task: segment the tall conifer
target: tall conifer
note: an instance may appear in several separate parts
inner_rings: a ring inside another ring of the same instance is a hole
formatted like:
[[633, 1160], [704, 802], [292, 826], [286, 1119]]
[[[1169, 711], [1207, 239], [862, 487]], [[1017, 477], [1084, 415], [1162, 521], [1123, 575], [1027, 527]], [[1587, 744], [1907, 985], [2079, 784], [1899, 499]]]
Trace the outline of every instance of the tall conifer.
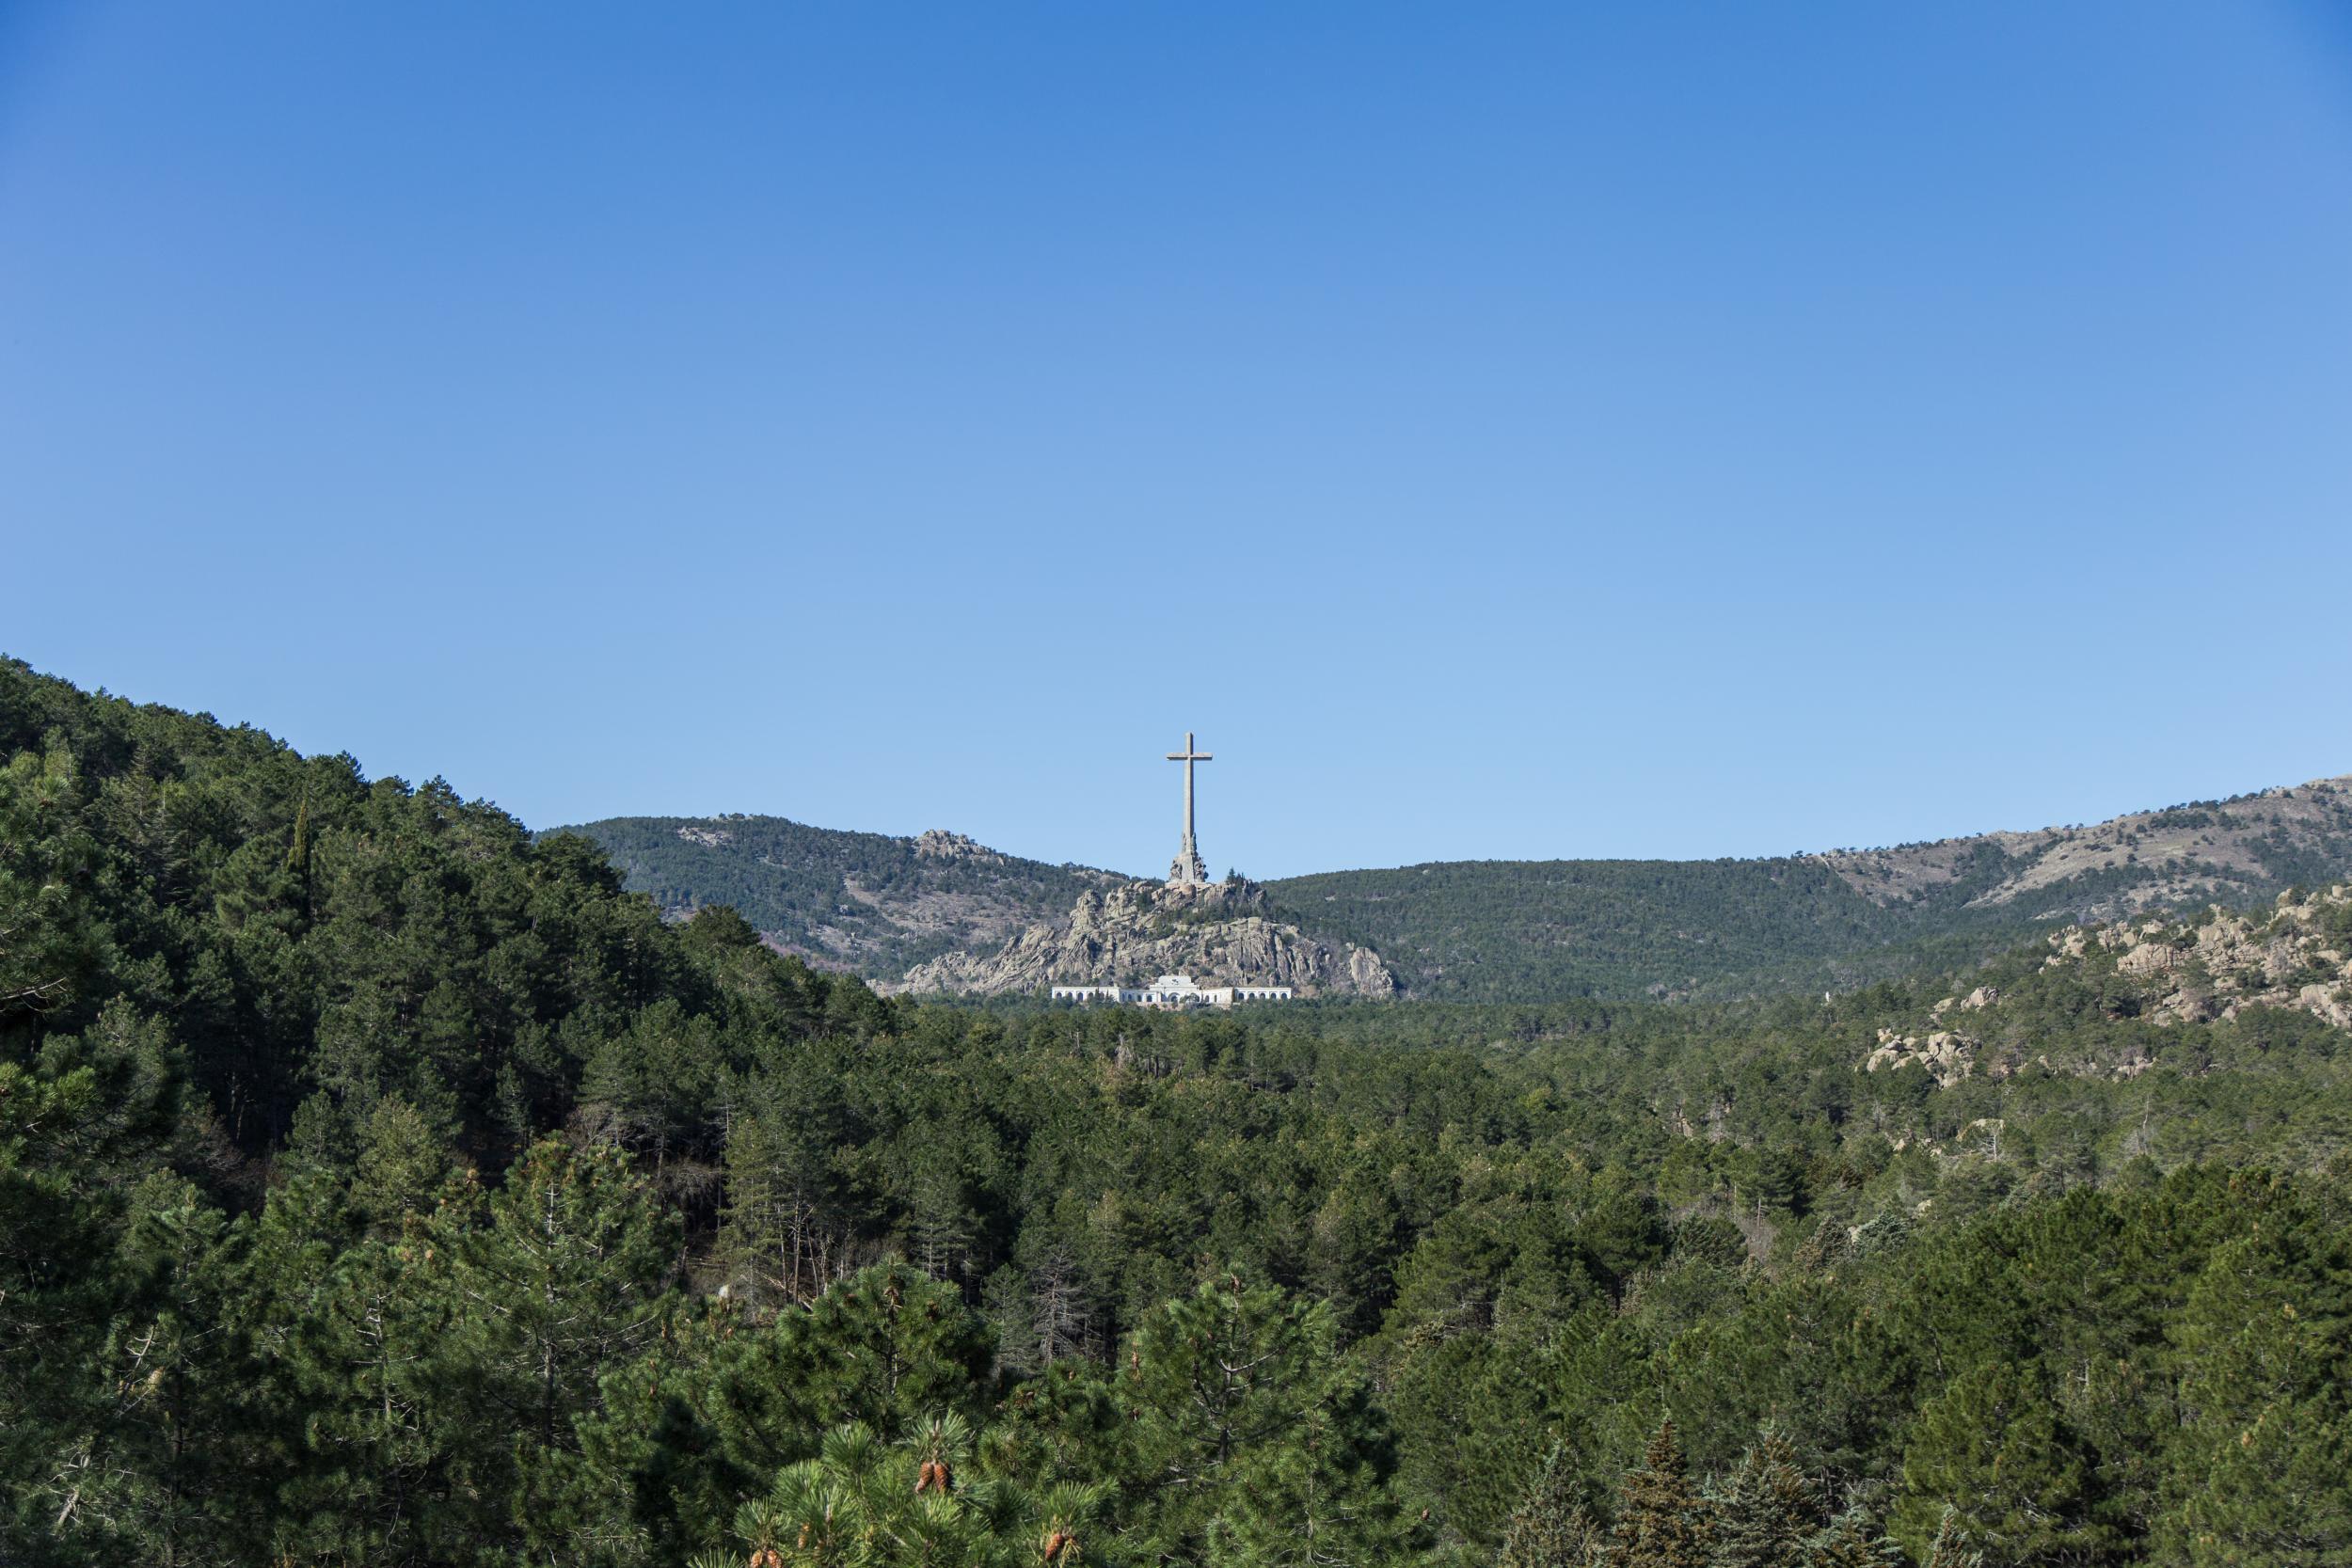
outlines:
[[1498, 1568], [1596, 1568], [1606, 1557], [1606, 1537], [1576, 1498], [1571, 1470], [1563, 1461], [1562, 1446], [1555, 1441], [1505, 1529]]
[[1710, 1508], [1689, 1479], [1687, 1462], [1671, 1419], [1663, 1422], [1647, 1445], [1643, 1466], [1628, 1474], [1623, 1483], [1620, 1511], [1613, 1533], [1616, 1547], [1611, 1560], [1613, 1568], [1708, 1568], [1716, 1534]]
[[1816, 1526], [1815, 1501], [1788, 1444], [1776, 1434], [1768, 1434], [1743, 1456], [1742, 1462], [1715, 1497], [1714, 1568], [1799, 1568], [1804, 1560], [1804, 1546]]

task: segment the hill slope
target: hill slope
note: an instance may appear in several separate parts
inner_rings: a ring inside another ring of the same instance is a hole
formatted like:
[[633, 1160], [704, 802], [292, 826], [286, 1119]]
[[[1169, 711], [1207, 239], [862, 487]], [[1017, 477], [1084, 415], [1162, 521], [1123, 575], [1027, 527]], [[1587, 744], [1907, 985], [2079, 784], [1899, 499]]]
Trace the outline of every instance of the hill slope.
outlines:
[[[193, 716], [83, 694], [0, 659], [0, 1563], [592, 1560], [619, 1568], [739, 1559], [745, 1537], [812, 1494], [892, 1497], [900, 1536], [968, 1521], [938, 1561], [1039, 1561], [1041, 1497], [1066, 1522], [1053, 1561], [1203, 1560], [1204, 1518], [1285, 1553], [1309, 1497], [1332, 1559], [1422, 1568], [1495, 1560], [1515, 1520], [1636, 1500], [1649, 1422], [1672, 1411], [1704, 1497], [1750, 1498], [1763, 1433], [1783, 1445], [1775, 1529], [1836, 1544], [1815, 1560], [1891, 1562], [1857, 1508], [1882, 1509], [1917, 1560], [1963, 1508], [1989, 1561], [2052, 1562], [2060, 1528], [2105, 1567], [2258, 1560], [2284, 1537], [2312, 1563], [2352, 1556], [2342, 1409], [2352, 1136], [2352, 903], [2341, 889], [2242, 918], [2066, 929], [1963, 977], [1921, 976], [1823, 1002], [1274, 1008], [1207, 1018], [1096, 1009], [929, 1007], [764, 951], [739, 917], [665, 924], [580, 837], [533, 838], [502, 812]], [[1250, 1429], [1201, 1421], [1199, 1395], [1248, 1366]], [[1994, 1397], [2042, 1423], [2019, 1442], [1986, 1443]], [[949, 1465], [1006, 1506], [942, 1513]], [[1191, 895], [1259, 919], [1252, 888]], [[1692, 1515], [1744, 1524], [1764, 1509], [1707, 1501]], [[1119, 895], [1183, 921], [1152, 883]]]
[[711, 904], [732, 905], [776, 947], [830, 966], [893, 980], [918, 964], [958, 949], [993, 949], [1036, 921], [1065, 917], [1083, 893], [1115, 887], [1125, 879], [1087, 868], [1029, 861], [991, 850], [961, 835], [932, 830], [914, 838], [821, 829], [773, 816], [730, 815], [713, 817], [619, 817], [552, 831], [582, 834], [604, 847], [631, 891], [648, 893], [672, 918]]
[[1306, 876], [1268, 883], [1277, 906], [1381, 952], [1415, 994], [1483, 1001], [1545, 1001], [1579, 996], [1724, 996], [1766, 990], [1838, 989], [1922, 967], [1967, 962], [2061, 921], [2109, 920], [2146, 910], [2262, 903], [2294, 883], [2322, 883], [2352, 874], [2352, 777], [2130, 816], [2094, 826], [1989, 834], [1889, 848], [1749, 861], [1468, 862]]

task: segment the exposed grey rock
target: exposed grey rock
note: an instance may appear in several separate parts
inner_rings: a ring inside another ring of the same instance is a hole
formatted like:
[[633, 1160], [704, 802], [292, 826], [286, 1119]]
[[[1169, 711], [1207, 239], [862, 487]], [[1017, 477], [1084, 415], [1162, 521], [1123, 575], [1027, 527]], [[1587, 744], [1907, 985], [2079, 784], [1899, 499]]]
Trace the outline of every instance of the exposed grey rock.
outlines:
[[1205, 985], [1247, 983], [1292, 986], [1301, 997], [1334, 995], [1393, 996], [1398, 989], [1393, 974], [1377, 954], [1351, 943], [1318, 939], [1272, 917], [1263, 888], [1240, 879], [1191, 887], [1137, 881], [1082, 894], [1066, 919], [1029, 926], [992, 956], [957, 951], [914, 968], [893, 990], [963, 995], [1041, 993], [1052, 984], [1133, 984], [1168, 973], [1187, 973]]
[[1896, 1029], [1883, 1027], [1878, 1030], [1877, 1044], [1863, 1063], [1865, 1071], [1892, 1070], [1916, 1064], [1935, 1078], [1940, 1087], [1951, 1087], [1973, 1074], [1977, 1041], [1957, 1032], [1936, 1031], [1924, 1037], [1900, 1035]]
[[[2074, 927], [2050, 935], [2045, 969], [2080, 964], [2097, 948], [2117, 953], [2116, 971], [2148, 987], [2151, 1016], [2160, 1024], [2233, 1019], [2249, 1006], [2305, 1010], [2334, 1027], [2352, 1029], [2352, 962], [2324, 935], [2352, 900], [2352, 886], [2342, 885], [2308, 895], [2281, 894], [2267, 919], [2233, 914], [2216, 907], [2199, 920], [2169, 925], [2153, 920], [2092, 927]], [[2313, 972], [2331, 978], [2312, 981]]]
[[913, 842], [914, 852], [917, 859], [949, 862], [966, 862], [977, 864], [998, 865], [1009, 863], [1006, 855], [982, 846], [966, 835], [944, 830], [933, 829], [923, 832]]

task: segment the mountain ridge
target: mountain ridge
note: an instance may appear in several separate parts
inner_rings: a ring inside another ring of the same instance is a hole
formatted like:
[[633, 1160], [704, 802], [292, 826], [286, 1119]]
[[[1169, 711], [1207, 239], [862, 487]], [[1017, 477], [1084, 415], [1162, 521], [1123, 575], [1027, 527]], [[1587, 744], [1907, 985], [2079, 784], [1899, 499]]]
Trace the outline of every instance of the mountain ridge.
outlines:
[[[2058, 923], [2111, 921], [2149, 911], [2255, 906], [2297, 884], [2324, 884], [2352, 875], [2352, 775], [2117, 816], [2096, 824], [1994, 832], [1889, 847], [1749, 859], [1464, 861], [1311, 874], [1264, 882], [1265, 918], [1341, 951], [1351, 946], [1376, 957], [1405, 995], [1535, 1003], [1579, 997], [1692, 1000], [1783, 990], [1841, 990], [1924, 968], [1970, 963]], [[615, 817], [570, 828], [602, 844], [631, 888], [650, 893], [673, 918], [715, 902], [735, 905], [777, 948], [898, 988], [953, 955], [975, 974], [1045, 926], [1066, 933], [1080, 902], [1139, 881], [1106, 870], [1012, 857], [941, 829], [905, 838], [815, 828], [778, 817]]]
[[1005, 854], [945, 829], [902, 836], [816, 827], [783, 817], [735, 813], [700, 816], [619, 817], [546, 830], [544, 834], [573, 832], [597, 843], [633, 891], [648, 893], [668, 918], [685, 918], [700, 908], [725, 903], [748, 919], [771, 947], [825, 967], [884, 980], [959, 948], [1001, 942], [1037, 921], [1065, 913], [1083, 893], [1122, 883], [1116, 874], [1073, 864], [1054, 865]]

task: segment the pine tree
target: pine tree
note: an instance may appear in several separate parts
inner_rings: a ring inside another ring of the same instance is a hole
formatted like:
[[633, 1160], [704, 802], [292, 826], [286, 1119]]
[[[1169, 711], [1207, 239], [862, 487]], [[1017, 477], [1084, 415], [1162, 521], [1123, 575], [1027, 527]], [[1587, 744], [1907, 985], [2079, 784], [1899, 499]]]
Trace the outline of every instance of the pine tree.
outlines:
[[860, 1423], [846, 1423], [825, 1433], [815, 1456], [782, 1468], [766, 1496], [746, 1503], [737, 1514], [734, 1531], [761, 1568], [1082, 1568], [1108, 1497], [1106, 1488], [1064, 1483], [1030, 1491], [1004, 1478], [977, 1474], [970, 1426], [960, 1415], [929, 1417], [895, 1444]]
[[1563, 1461], [1562, 1445], [1553, 1443], [1532, 1483], [1505, 1528], [1498, 1568], [1598, 1568], [1606, 1555], [1607, 1538], [1576, 1498], [1570, 1468]]
[[244, 1410], [253, 1371], [229, 1300], [236, 1251], [229, 1222], [183, 1180], [158, 1171], [140, 1181], [130, 1196], [130, 1222], [121, 1244], [132, 1290], [99, 1363], [117, 1393], [105, 1430], [91, 1450], [95, 1463], [85, 1471], [79, 1509], [100, 1529], [93, 1544], [109, 1534], [150, 1562], [171, 1564], [227, 1561], [246, 1540], [252, 1516], [268, 1508], [264, 1455], [250, 1446]]
[[1689, 1479], [1686, 1461], [1671, 1420], [1666, 1420], [1648, 1443], [1643, 1465], [1624, 1478], [1619, 1513], [1612, 1532], [1615, 1546], [1611, 1568], [1708, 1568], [1716, 1533], [1708, 1506]]
[[1906, 1568], [1908, 1560], [1898, 1546], [1881, 1532], [1869, 1517], [1859, 1509], [1848, 1509], [1809, 1539], [1800, 1560], [1806, 1568]]
[[1716, 1568], [1799, 1568], [1804, 1560], [1804, 1544], [1816, 1529], [1816, 1504], [1788, 1444], [1775, 1434], [1768, 1434], [1743, 1456], [1742, 1462], [1713, 1499], [1716, 1532], [1713, 1560]]
[[968, 1201], [962, 1174], [949, 1151], [933, 1148], [918, 1158], [908, 1194], [909, 1208], [908, 1237], [911, 1260], [933, 1279], [961, 1279], [969, 1272], [980, 1222]]
[[834, 1269], [837, 1199], [832, 1159], [835, 1131], [829, 1100], [809, 1081], [794, 1075], [754, 1079], [738, 1085], [738, 1105], [727, 1129], [724, 1156], [725, 1180], [720, 1244], [735, 1283], [755, 1307], [807, 1301], [830, 1284]]
[[24, 1026], [64, 1006], [93, 978], [103, 961], [103, 939], [90, 893], [100, 862], [99, 849], [77, 817], [81, 784], [71, 754], [61, 751], [40, 756], [28, 750], [0, 767], [0, 1031]]
[[307, 790], [299, 802], [284, 866], [295, 880], [307, 911], [308, 890], [310, 873], [311, 850], [309, 796]]
[[2036, 1365], [1994, 1361], [1959, 1375], [1921, 1414], [1906, 1445], [1903, 1461], [1904, 1495], [1896, 1507], [1896, 1524], [1910, 1544], [1922, 1549], [1956, 1508], [1959, 1527], [2005, 1562], [2072, 1557], [2094, 1561], [2114, 1539], [2096, 1510], [2091, 1465], [2062, 1420]]
[[1373, 1403], [1361, 1374], [1339, 1359], [1328, 1308], [1229, 1277], [1165, 1305], [1147, 1318], [1131, 1340], [1129, 1369], [1118, 1385], [1135, 1418], [1140, 1473], [1153, 1483], [1136, 1530], [1143, 1550], [1165, 1559], [1279, 1564], [1387, 1562], [1407, 1555], [1417, 1527], [1401, 1510], [1389, 1481], [1395, 1462], [1385, 1420]]
[[1233, 1458], [1224, 1505], [1210, 1531], [1212, 1560], [1256, 1568], [1332, 1568], [1349, 1564], [1375, 1565], [1406, 1560], [1417, 1530], [1387, 1481], [1393, 1461], [1384, 1421], [1360, 1377], [1336, 1370], [1309, 1386], [1291, 1428]]
[[406, 1215], [429, 1213], [434, 1196], [449, 1174], [449, 1160], [445, 1146], [421, 1115], [404, 1101], [389, 1099], [376, 1105], [358, 1131], [355, 1196], [381, 1233], [397, 1234]]
[[742, 1499], [760, 1491], [778, 1471], [816, 1456], [817, 1442], [829, 1428], [853, 1422], [893, 1446], [947, 1414], [977, 1424], [996, 1396], [984, 1329], [952, 1289], [899, 1263], [853, 1274], [803, 1307], [755, 1323], [731, 1301], [711, 1301], [673, 1317], [659, 1338], [600, 1382], [600, 1407], [577, 1418], [580, 1455], [565, 1473], [559, 1520], [549, 1508], [549, 1541], [640, 1543], [639, 1561], [672, 1562], [723, 1541]]
[[1034, 1360], [1029, 1364], [1041, 1369], [1064, 1358], [1084, 1354], [1090, 1339], [1093, 1307], [1086, 1285], [1071, 1249], [1057, 1241], [1047, 1243], [1028, 1275], [1029, 1321]]
[[2167, 1546], [2196, 1568], [2296, 1568], [2352, 1560], [2352, 1229], [2296, 1204], [2280, 1203], [2255, 1231], [2217, 1247], [2169, 1330], [2180, 1350], [2182, 1407], [2192, 1416], [2173, 1436], [2172, 1506], [2162, 1522]]
[[1983, 1568], [1983, 1553], [1968, 1548], [1965, 1532], [1957, 1510], [1947, 1507], [1944, 1512], [1924, 1560], [1923, 1568]]
[[489, 1202], [486, 1221], [456, 1234], [454, 1286], [477, 1332], [464, 1354], [480, 1377], [480, 1394], [513, 1417], [516, 1429], [542, 1445], [564, 1442], [570, 1416], [594, 1402], [596, 1381], [607, 1366], [655, 1333], [667, 1304], [666, 1284], [676, 1256], [674, 1222], [657, 1211], [645, 1184], [616, 1149], [602, 1145], [578, 1150], [550, 1139], [532, 1148]]
[[578, 1149], [551, 1139], [531, 1148], [489, 1202], [485, 1218], [469, 1224], [453, 1203], [438, 1211], [432, 1243], [451, 1252], [447, 1287], [455, 1298], [452, 1332], [437, 1350], [436, 1381], [465, 1419], [462, 1465], [470, 1492], [504, 1500], [521, 1540], [544, 1554], [569, 1551], [573, 1544], [538, 1538], [574, 1466], [578, 1421], [600, 1408], [603, 1378], [659, 1333], [674, 1303], [669, 1287], [679, 1252], [673, 1219], [657, 1209], [646, 1184], [618, 1149], [604, 1144]]
[[[126, 1418], [147, 1403], [143, 1384], [157, 1369], [122, 1332], [135, 1322], [153, 1323], [169, 1313], [173, 1273], [137, 1265], [137, 1248], [126, 1248], [126, 1177], [157, 1149], [178, 1109], [180, 1056], [163, 1024], [118, 998], [79, 1036], [51, 1036], [36, 1049], [17, 1050], [32, 1025], [23, 1015], [11, 1022], [0, 997], [0, 1560], [44, 1560], [47, 1543], [60, 1537], [107, 1544], [106, 1495], [128, 1479], [110, 1452]], [[123, 1549], [143, 1550], [152, 1544], [134, 1537]]]
[[483, 1509], [454, 1503], [468, 1492], [455, 1473], [480, 1416], [442, 1380], [461, 1300], [450, 1287], [448, 1241], [416, 1218], [389, 1234], [364, 1234], [365, 1215], [331, 1169], [300, 1169], [272, 1193], [255, 1228], [247, 1266], [246, 1332], [268, 1349], [264, 1392], [280, 1416], [279, 1441], [291, 1458], [279, 1476], [268, 1543], [273, 1553], [295, 1560], [417, 1564], [466, 1556], [479, 1544]]

